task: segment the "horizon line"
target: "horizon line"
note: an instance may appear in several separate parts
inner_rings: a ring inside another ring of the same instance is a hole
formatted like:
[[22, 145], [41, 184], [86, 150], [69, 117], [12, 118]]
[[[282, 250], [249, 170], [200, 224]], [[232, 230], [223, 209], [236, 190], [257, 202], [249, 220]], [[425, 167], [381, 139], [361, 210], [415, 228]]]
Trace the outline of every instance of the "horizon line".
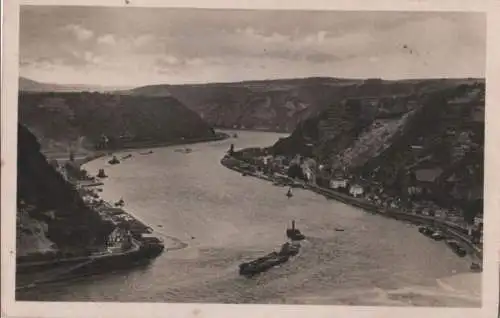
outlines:
[[25, 79], [44, 85], [75, 86], [90, 86], [106, 88], [116, 87], [125, 88], [135, 88], [157, 86], [185, 86], [189, 85], [192, 86], [211, 85], [234, 84], [241, 84], [255, 82], [287, 81], [298, 80], [318, 79], [331, 80], [358, 81], [377, 80], [389, 82], [406, 81], [442, 80], [486, 80], [486, 76], [480, 77], [430, 77], [424, 78], [420, 77], [410, 78], [388, 79], [381, 77], [344, 77], [318, 76], [285, 78], [261, 79], [252, 79], [236, 81], [227, 81], [205, 82], [189, 83], [189, 82], [173, 84], [165, 83], [136, 84], [126, 85], [111, 85], [93, 84], [71, 83], [66, 83], [44, 82], [27, 77], [18, 75], [18, 80]]

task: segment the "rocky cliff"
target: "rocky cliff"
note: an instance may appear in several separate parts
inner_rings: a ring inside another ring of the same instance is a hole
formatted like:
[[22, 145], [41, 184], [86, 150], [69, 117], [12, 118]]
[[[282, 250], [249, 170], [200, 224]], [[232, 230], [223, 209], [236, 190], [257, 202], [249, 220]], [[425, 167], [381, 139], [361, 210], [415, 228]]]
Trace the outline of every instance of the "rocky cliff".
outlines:
[[319, 113], [333, 104], [350, 97], [374, 97], [392, 95], [406, 95], [418, 92], [422, 92], [449, 84], [445, 80], [426, 80], [385, 81], [376, 79], [362, 80], [354, 79], [320, 78], [294, 79], [253, 81], [234, 83], [222, 83], [191, 85], [156, 85], [138, 88], [123, 93], [142, 96], [173, 96], [197, 113], [213, 127], [230, 128], [253, 129], [286, 132], [292, 132], [300, 122]]
[[106, 145], [113, 148], [125, 147], [132, 144], [172, 142], [184, 139], [201, 138], [214, 136], [214, 130], [207, 124], [194, 112], [188, 109], [177, 100], [171, 97], [126, 96], [122, 95], [83, 92], [75, 93], [45, 93], [19, 92], [19, 121], [30, 129], [38, 138], [44, 151], [49, 150], [67, 152], [70, 147], [75, 151], [83, 152], [95, 149], [102, 141], [104, 135], [109, 141]]
[[[49, 164], [44, 156], [40, 151], [40, 145], [33, 134], [23, 125], [18, 125], [18, 153], [17, 184], [18, 218], [18, 231], [24, 227], [29, 227], [27, 223], [22, 220], [33, 219], [47, 224], [47, 237], [61, 249], [84, 249], [94, 244], [99, 244], [110, 229], [101, 219], [97, 212], [87, 208], [74, 187], [70, 184]], [[23, 233], [18, 233], [21, 237]]]
[[[415, 171], [420, 182], [438, 184], [443, 191], [435, 195], [448, 202], [466, 201], [482, 196], [484, 143], [484, 96], [485, 88], [483, 80], [451, 80], [436, 86], [434, 81], [420, 83], [419, 87], [434, 86], [430, 89], [399, 96], [383, 96], [364, 98], [348, 98], [338, 103], [333, 103], [320, 113], [300, 123], [290, 137], [278, 141], [271, 149], [275, 154], [288, 155], [300, 154], [317, 159], [328, 168], [329, 172], [342, 171], [372, 183], [382, 184], [388, 191], [401, 191], [408, 180], [408, 172]], [[434, 178], [424, 176], [436, 173]]]

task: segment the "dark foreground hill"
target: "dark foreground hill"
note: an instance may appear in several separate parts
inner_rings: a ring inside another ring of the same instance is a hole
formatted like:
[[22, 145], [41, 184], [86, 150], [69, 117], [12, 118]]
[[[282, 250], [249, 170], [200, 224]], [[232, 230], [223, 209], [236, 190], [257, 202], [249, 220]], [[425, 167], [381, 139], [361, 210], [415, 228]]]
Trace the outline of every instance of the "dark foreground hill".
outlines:
[[76, 151], [84, 152], [104, 145], [109, 148], [117, 148], [145, 144], [145, 145], [180, 141], [184, 139], [190, 139], [214, 137], [214, 130], [208, 125], [194, 112], [188, 109], [177, 100], [171, 97], [129, 96], [86, 92], [74, 93], [37, 93], [19, 92], [19, 121], [30, 129], [38, 138], [44, 151], [66, 151], [70, 148]]
[[363, 80], [355, 79], [320, 78], [305, 78], [301, 79], [266, 80], [231, 83], [221, 83], [190, 85], [156, 85], [141, 87], [122, 93], [143, 96], [173, 96], [202, 117], [206, 122], [215, 127], [265, 130], [287, 132], [292, 132], [298, 123], [320, 112], [335, 103], [339, 103], [346, 98], [353, 97], [372, 97], [392, 95], [407, 95], [442, 88], [462, 82], [464, 80], [413, 80], [389, 81], [374, 79]]
[[[61, 251], [68, 250], [74, 251], [85, 250], [94, 245], [102, 244], [113, 227], [103, 222], [97, 212], [87, 207], [74, 187], [64, 179], [60, 173], [50, 164], [40, 151], [40, 145], [33, 134], [23, 125], [18, 125], [18, 155], [17, 178], [17, 192], [18, 210], [22, 210], [32, 218], [44, 222], [48, 225], [47, 236], [51, 241], [58, 245]], [[18, 220], [18, 229], [17, 236], [21, 238], [25, 235], [24, 231], [28, 230], [24, 224]], [[23, 214], [18, 211], [18, 218]]]

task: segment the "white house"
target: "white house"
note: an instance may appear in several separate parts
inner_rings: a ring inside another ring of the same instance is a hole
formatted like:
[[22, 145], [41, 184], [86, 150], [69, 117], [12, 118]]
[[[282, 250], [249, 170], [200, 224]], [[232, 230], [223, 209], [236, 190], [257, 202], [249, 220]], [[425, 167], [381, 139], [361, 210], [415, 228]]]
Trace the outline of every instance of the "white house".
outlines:
[[343, 187], [347, 187], [347, 181], [346, 179], [336, 178], [335, 179], [331, 179], [329, 184], [331, 189], [337, 189]]
[[350, 186], [349, 192], [352, 196], [357, 197], [363, 195], [364, 191], [363, 187], [361, 185], [357, 184], [354, 184]]

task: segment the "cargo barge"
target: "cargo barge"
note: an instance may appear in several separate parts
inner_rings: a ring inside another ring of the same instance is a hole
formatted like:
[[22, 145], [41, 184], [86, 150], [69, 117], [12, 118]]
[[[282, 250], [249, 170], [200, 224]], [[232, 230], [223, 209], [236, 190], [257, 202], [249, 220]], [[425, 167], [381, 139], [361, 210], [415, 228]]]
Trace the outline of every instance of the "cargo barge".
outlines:
[[292, 221], [292, 228], [287, 229], [286, 233], [291, 242], [287, 242], [282, 245], [279, 252], [274, 251], [264, 256], [249, 262], [245, 262], [239, 265], [239, 274], [248, 278], [249, 278], [266, 271], [276, 266], [287, 262], [291, 257], [295, 256], [299, 253], [301, 246], [298, 241], [303, 240], [305, 237], [299, 230], [295, 228], [295, 221]]

